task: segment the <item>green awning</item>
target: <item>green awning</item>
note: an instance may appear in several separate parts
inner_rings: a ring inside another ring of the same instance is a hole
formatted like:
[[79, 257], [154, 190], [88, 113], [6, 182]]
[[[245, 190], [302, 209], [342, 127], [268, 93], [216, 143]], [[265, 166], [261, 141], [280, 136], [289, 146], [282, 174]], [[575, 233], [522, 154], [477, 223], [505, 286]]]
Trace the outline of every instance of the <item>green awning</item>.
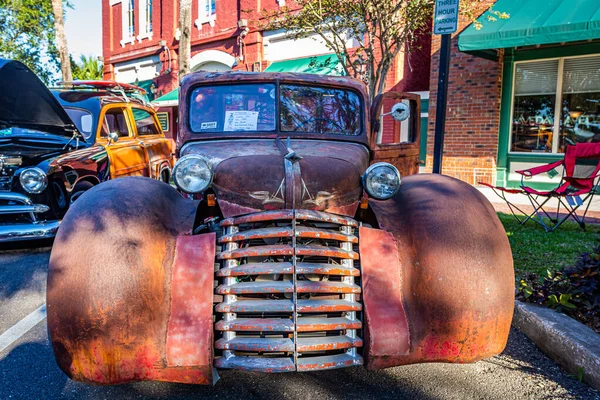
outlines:
[[148, 101], [152, 101], [153, 97], [154, 99], [154, 95], [152, 92], [151, 88], [153, 84], [153, 80], [149, 78], [149, 80], [138, 81], [134, 82], [135, 85], [143, 89], [147, 92], [146, 95], [147, 95]]
[[152, 101], [152, 104], [158, 107], [168, 107], [177, 106], [178, 104], [179, 92], [179, 88], [176, 89]]
[[334, 54], [329, 54], [327, 55], [317, 56], [287, 60], [273, 62], [265, 70], [265, 72], [288, 72], [305, 73], [327, 75], [344, 75], [343, 69], [336, 55]]
[[580, 41], [600, 38], [600, 0], [498, 0], [493, 6], [492, 10], [509, 14], [509, 19], [500, 19], [494, 16], [497, 21], [488, 21], [489, 9], [477, 20], [483, 25], [478, 31], [472, 24], [459, 35], [458, 46], [460, 51], [477, 53], [485, 50], [507, 48], [521, 46], [528, 46]]

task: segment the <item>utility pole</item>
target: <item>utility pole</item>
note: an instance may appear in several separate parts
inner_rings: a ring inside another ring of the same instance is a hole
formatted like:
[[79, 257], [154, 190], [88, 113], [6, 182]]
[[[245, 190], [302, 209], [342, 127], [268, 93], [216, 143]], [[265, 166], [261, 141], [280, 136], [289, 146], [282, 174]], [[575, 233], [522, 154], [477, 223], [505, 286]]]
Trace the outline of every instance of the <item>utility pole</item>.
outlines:
[[191, 36], [192, 20], [191, 16], [192, 10], [192, 0], [180, 0], [179, 15], [179, 25], [180, 33], [178, 57], [179, 74], [178, 74], [180, 83], [186, 74], [190, 73], [191, 55]]
[[441, 34], [441, 46], [439, 52], [439, 68], [438, 85], [436, 105], [436, 112], [434, 146], [433, 173], [441, 173], [443, 157], [443, 150], [447, 101], [448, 77], [449, 73], [450, 51], [451, 34], [457, 31], [459, 0], [436, 0], [434, 23], [434, 34]]

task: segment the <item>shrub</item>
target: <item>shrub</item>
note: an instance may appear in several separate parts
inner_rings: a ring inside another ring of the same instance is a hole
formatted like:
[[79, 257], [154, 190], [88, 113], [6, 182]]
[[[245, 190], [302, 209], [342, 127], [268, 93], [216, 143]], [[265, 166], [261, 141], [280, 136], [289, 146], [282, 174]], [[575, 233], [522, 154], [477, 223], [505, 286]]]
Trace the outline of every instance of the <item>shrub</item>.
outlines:
[[541, 277], [534, 273], [529, 274], [519, 281], [517, 292], [517, 299], [546, 306], [568, 315], [584, 323], [600, 334], [600, 246], [594, 252], [581, 254], [574, 266], [566, 267], [556, 272], [547, 271], [546, 277]]

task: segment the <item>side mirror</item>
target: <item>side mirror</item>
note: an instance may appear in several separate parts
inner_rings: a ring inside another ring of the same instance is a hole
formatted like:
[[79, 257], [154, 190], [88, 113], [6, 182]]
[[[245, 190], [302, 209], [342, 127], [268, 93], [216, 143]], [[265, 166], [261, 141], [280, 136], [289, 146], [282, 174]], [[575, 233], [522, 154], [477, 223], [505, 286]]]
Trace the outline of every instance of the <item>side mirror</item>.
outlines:
[[108, 144], [116, 143], [118, 141], [119, 137], [117, 133], [115, 132], [110, 132], [108, 135]]
[[403, 121], [409, 118], [410, 116], [410, 106], [405, 103], [401, 102], [394, 104], [394, 105], [391, 110], [388, 114], [390, 115], [397, 121]]

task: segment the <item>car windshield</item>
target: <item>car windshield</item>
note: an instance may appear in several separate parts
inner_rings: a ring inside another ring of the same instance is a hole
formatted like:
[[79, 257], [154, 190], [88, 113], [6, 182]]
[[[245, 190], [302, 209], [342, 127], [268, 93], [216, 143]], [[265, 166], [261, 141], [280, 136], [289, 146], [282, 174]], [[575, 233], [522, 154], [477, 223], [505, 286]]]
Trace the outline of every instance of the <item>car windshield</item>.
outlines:
[[85, 140], [89, 139], [92, 134], [93, 122], [93, 118], [92, 113], [88, 111], [83, 109], [67, 107], [65, 109], [67, 113], [76, 126], [79, 131], [83, 136]]
[[[219, 132], [270, 132], [277, 131], [277, 88], [276, 84], [243, 84], [239, 85], [201, 86], [191, 92], [189, 119], [191, 130], [196, 133]], [[279, 128], [281, 132], [315, 133], [349, 135], [359, 135], [361, 131], [361, 101], [357, 94], [348, 90], [318, 87], [282, 84], [279, 89]]]

